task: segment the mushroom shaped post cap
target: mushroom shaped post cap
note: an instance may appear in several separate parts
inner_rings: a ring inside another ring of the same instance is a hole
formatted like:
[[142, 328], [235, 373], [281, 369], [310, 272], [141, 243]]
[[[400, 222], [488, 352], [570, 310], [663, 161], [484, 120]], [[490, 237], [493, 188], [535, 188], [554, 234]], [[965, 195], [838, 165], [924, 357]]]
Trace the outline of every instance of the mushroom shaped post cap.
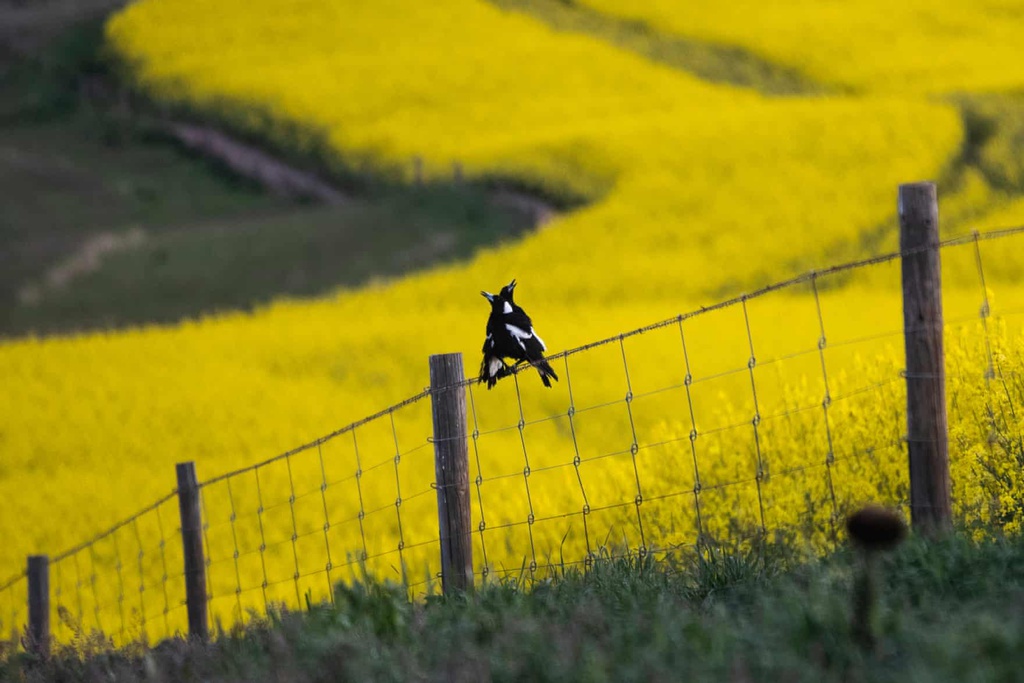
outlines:
[[907, 528], [901, 516], [895, 511], [877, 504], [869, 504], [848, 516], [846, 524], [847, 530], [852, 540], [859, 546], [870, 551], [891, 549], [899, 544], [906, 536]]

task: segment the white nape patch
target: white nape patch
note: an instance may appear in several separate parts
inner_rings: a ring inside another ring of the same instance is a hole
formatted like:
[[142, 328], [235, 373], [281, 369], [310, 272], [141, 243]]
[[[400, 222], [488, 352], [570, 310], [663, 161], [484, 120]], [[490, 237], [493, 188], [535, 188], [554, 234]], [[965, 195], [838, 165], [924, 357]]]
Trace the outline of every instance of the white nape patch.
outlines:
[[502, 360], [498, 358], [491, 358], [488, 365], [488, 374], [492, 377], [496, 376], [500, 369], [504, 368], [504, 364]]
[[513, 311], [511, 304], [507, 301], [504, 302], [503, 313], [506, 314], [511, 314]]
[[514, 325], [506, 324], [505, 326], [511, 335], [517, 339], [522, 340], [529, 339], [534, 336], [532, 330], [529, 333]]
[[531, 333], [537, 340], [540, 344], [541, 348], [546, 351], [546, 345], [542, 339], [535, 333], [532, 327], [531, 328]]

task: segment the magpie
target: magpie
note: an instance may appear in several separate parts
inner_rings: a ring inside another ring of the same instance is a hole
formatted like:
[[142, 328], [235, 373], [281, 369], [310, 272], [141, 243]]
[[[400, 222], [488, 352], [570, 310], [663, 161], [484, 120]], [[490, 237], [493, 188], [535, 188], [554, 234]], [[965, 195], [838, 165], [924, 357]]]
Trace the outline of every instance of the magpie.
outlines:
[[[520, 363], [529, 363], [536, 367], [545, 386], [551, 387], [550, 378], [559, 379], [542, 354], [546, 349], [544, 342], [535, 332], [530, 317], [514, 302], [513, 292], [517, 282], [513, 279], [509, 284], [503, 287], [497, 295], [484, 291], [480, 292], [491, 304], [491, 312], [487, 324], [479, 382], [487, 382], [488, 389], [492, 388], [499, 379], [512, 373]], [[505, 364], [505, 357], [516, 361], [512, 368]]]

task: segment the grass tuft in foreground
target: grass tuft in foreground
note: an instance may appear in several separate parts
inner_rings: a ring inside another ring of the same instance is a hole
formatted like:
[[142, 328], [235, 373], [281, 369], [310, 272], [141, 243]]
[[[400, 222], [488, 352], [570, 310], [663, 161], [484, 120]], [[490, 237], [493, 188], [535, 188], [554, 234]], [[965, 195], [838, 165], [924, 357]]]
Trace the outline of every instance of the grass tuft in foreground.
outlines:
[[1024, 635], [1024, 542], [1019, 538], [974, 542], [959, 534], [930, 544], [915, 537], [880, 562], [879, 640], [872, 651], [857, 645], [851, 624], [851, 602], [856, 570], [855, 554], [845, 549], [821, 560], [799, 562], [772, 550], [767, 557], [721, 553], [675, 561], [602, 560], [587, 574], [573, 569], [528, 587], [516, 578], [486, 585], [471, 596], [410, 603], [403, 588], [378, 583], [337, 587], [334, 606], [312, 606], [307, 613], [280, 612], [222, 637], [206, 646], [179, 640], [165, 642], [151, 650], [131, 649], [110, 653], [98, 653], [100, 639], [84, 640], [44, 664], [22, 655], [9, 657], [0, 669], [3, 680], [134, 681], [208, 680], [545, 681], [716, 680], [899, 681], [908, 680], [1011, 680], [1016, 673]]

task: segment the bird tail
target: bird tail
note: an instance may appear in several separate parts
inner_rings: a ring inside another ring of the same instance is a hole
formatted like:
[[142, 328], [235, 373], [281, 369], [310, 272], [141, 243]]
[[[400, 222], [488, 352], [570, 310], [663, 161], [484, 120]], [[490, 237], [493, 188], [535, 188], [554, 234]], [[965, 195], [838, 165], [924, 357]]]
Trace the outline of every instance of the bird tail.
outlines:
[[499, 379], [509, 374], [508, 368], [501, 359], [485, 355], [481, 365], [478, 382], [482, 383], [486, 381], [488, 390], [493, 388]]
[[552, 386], [550, 381], [550, 377], [557, 381], [559, 380], [557, 375], [546, 360], [542, 359], [534, 363], [534, 364], [538, 371], [544, 385], [549, 388]]

